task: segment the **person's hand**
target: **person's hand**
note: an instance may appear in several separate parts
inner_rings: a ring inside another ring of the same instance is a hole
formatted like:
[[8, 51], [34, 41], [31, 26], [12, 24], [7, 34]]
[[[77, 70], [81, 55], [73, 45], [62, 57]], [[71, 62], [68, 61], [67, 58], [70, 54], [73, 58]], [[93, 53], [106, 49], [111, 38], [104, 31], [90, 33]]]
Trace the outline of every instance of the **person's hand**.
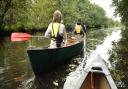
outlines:
[[67, 46], [67, 40], [64, 41], [64, 46]]
[[65, 40], [65, 44], [67, 44], [67, 40]]

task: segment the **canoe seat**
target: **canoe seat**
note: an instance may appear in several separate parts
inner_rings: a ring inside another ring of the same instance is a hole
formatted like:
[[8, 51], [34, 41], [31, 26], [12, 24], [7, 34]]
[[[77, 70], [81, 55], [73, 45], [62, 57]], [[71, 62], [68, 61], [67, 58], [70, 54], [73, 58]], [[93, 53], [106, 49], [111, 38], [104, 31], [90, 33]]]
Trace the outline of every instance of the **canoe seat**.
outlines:
[[71, 37], [67, 39], [67, 45], [72, 45], [80, 42], [81, 41], [83, 40], [80, 40], [74, 37]]

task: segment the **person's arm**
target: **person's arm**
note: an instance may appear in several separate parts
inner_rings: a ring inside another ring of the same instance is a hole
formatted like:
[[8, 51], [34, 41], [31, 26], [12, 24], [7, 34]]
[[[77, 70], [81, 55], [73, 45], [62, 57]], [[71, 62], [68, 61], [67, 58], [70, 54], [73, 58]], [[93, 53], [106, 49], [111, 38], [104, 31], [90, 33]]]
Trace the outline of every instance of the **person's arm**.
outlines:
[[87, 26], [88, 25], [84, 24], [85, 30], [85, 34], [87, 31]]
[[75, 32], [76, 23], [73, 27], [72, 34], [73, 36]]
[[50, 37], [51, 29], [51, 25], [50, 23], [45, 33], [45, 37]]
[[86, 25], [84, 23], [84, 27], [86, 31]]
[[63, 40], [66, 42], [67, 41], [67, 37], [66, 30], [65, 26], [63, 24]]
[[60, 29], [60, 33], [59, 31], [60, 35], [63, 37], [63, 41], [66, 45], [67, 40], [67, 36], [66, 29], [64, 24], [61, 24]]
[[84, 30], [81, 24], [81, 30], [83, 34], [84, 36], [85, 34]]

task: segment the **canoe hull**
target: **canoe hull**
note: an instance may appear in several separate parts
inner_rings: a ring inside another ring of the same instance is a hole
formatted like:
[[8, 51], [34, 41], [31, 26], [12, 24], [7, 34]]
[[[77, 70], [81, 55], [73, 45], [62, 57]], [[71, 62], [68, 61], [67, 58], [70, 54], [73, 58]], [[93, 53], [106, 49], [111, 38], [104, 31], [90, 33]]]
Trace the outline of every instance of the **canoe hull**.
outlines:
[[49, 71], [51, 71], [53, 68], [66, 61], [69, 60], [80, 53], [83, 49], [84, 43], [82, 40], [81, 42], [70, 46], [59, 48], [49, 49], [51, 48], [36, 49], [32, 48], [34, 49], [28, 49], [27, 52], [32, 68], [35, 74], [36, 76], [37, 74], [37, 76]]

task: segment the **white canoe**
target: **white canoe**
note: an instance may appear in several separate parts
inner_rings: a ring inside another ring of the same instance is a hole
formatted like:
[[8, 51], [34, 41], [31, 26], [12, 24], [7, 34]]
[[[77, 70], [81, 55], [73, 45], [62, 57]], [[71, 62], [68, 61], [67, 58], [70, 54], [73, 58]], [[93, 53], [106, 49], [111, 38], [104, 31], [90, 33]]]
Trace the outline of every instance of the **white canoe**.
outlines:
[[83, 70], [80, 71], [80, 67], [79, 69], [78, 67], [76, 71], [69, 74], [71, 76], [68, 76], [64, 85], [63, 89], [117, 89], [117, 87], [114, 82], [110, 73], [105, 62], [98, 53], [94, 59], [90, 59], [91, 62], [88, 62], [83, 69]]

